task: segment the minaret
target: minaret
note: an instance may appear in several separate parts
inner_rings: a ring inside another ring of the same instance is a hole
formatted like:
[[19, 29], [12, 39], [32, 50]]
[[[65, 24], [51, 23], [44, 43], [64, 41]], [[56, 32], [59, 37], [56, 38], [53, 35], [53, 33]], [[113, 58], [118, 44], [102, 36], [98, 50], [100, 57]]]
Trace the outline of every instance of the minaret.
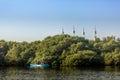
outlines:
[[73, 34], [75, 37], [75, 28], [73, 24]]
[[64, 35], [64, 29], [62, 27], [62, 35]]
[[83, 36], [85, 39], [85, 32], [83, 27]]
[[94, 37], [96, 41], [97, 35], [97, 33], [96, 28], [95, 26]]

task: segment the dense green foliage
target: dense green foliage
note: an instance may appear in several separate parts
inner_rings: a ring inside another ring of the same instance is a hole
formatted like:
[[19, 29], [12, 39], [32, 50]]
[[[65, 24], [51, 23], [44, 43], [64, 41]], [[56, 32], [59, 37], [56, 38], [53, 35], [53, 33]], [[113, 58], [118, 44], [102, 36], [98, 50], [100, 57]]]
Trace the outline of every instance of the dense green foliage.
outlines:
[[97, 40], [90, 40], [86, 39], [83, 37], [74, 36], [66, 35], [57, 35], [53, 36], [49, 36], [44, 39], [45, 40], [39, 41], [35, 41], [30, 43], [26, 42], [16, 42], [0, 40], [0, 64], [1, 66], [12, 65], [19, 65], [23, 66], [28, 65], [31, 63], [37, 63], [35, 62], [40, 61], [42, 62], [43, 60], [48, 63], [52, 66], [80, 66], [99, 65], [120, 65], [120, 39], [115, 39], [115, 37], [108, 37], [104, 38], [101, 40], [98, 38], [95, 39]]

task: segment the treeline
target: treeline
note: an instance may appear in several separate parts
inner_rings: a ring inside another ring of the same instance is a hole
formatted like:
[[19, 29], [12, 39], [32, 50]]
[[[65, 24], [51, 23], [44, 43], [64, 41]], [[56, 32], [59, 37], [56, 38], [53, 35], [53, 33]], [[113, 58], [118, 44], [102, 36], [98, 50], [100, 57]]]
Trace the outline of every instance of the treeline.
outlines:
[[51, 37], [51, 36], [46, 37], [44, 40], [40, 41], [35, 41], [30, 43], [26, 42], [19, 42], [7, 41], [1, 40], [0, 43], [0, 65], [3, 66], [14, 66], [12, 65], [19, 66], [25, 66], [30, 64], [31, 63], [35, 63], [38, 61], [43, 61], [43, 60], [52, 66], [88, 66], [97, 65], [95, 66], [104, 65], [120, 65], [120, 39], [116, 39], [113, 36], [104, 38], [102, 40], [99, 38], [94, 39], [96, 40], [90, 40], [83, 38], [85, 37], [72, 36], [65, 34], [67, 35], [56, 35]]

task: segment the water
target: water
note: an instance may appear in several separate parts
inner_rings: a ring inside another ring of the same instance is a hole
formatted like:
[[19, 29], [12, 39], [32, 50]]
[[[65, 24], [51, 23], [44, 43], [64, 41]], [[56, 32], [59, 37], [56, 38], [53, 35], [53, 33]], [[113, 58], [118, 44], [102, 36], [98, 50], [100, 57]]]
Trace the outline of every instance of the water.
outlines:
[[0, 68], [0, 80], [120, 80], [120, 67], [111, 67], [107, 66], [109, 67], [89, 67], [73, 68], [63, 67], [59, 69], [52, 68], [44, 69], [39, 68], [33, 69], [29, 68], [13, 67], [4, 68]]

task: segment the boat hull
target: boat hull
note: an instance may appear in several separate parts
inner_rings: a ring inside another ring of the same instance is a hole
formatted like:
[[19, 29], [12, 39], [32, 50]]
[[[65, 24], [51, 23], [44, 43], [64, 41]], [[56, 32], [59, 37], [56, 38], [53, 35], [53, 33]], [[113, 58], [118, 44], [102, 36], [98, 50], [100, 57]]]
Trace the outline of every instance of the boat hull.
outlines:
[[40, 67], [41, 68], [45, 68], [49, 67], [49, 64], [30, 64], [30, 68], [35, 68]]

